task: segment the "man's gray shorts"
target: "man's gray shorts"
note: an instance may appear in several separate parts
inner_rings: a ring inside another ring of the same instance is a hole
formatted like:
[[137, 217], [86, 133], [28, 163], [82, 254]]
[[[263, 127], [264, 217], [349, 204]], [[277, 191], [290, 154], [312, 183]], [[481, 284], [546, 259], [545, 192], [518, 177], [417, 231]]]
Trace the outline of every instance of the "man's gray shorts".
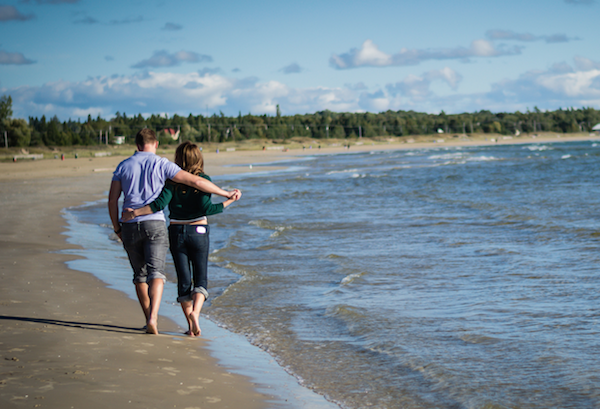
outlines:
[[122, 224], [122, 240], [124, 247], [128, 254], [129, 260], [134, 272], [133, 283], [146, 283], [153, 279], [161, 279], [166, 280], [165, 272], [165, 263], [168, 246], [168, 235], [165, 221], [155, 220], [146, 221]]

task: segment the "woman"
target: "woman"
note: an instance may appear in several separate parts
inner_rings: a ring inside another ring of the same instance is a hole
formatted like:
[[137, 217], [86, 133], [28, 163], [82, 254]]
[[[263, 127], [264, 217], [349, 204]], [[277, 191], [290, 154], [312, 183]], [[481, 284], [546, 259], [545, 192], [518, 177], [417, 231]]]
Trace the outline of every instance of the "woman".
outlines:
[[[169, 235], [170, 247], [178, 278], [178, 298], [190, 329], [185, 333], [191, 336], [199, 336], [201, 332], [199, 324], [199, 315], [204, 302], [208, 298], [207, 285], [207, 269], [209, 249], [209, 227], [207, 223], [207, 216], [220, 213], [229, 205], [241, 197], [241, 193], [237, 189], [235, 195], [223, 203], [215, 204], [211, 203], [211, 195], [184, 185], [175, 183], [169, 180], [158, 198], [151, 204], [139, 209], [123, 209], [123, 221], [142, 215], [149, 214], [162, 210], [168, 205], [170, 213]], [[175, 163], [188, 172], [212, 180], [203, 172], [203, 156], [198, 146], [186, 140], [178, 146], [175, 153]]]

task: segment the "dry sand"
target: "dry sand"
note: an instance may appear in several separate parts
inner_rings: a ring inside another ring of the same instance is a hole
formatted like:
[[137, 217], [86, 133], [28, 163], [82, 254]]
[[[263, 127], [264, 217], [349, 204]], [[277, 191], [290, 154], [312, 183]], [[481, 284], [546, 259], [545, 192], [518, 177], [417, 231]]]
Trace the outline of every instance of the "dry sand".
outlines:
[[[105, 158], [25, 161], [0, 163], [0, 306], [0, 407], [85, 408], [125, 407], [136, 408], [265, 408], [269, 397], [257, 393], [249, 379], [226, 370], [210, 355], [204, 340], [174, 335], [183, 331], [178, 325], [164, 318], [160, 319], [160, 330], [168, 335], [150, 336], [142, 332], [143, 316], [137, 303], [118, 291], [110, 289], [93, 275], [68, 269], [64, 262], [74, 258], [59, 252], [75, 246], [67, 244], [63, 234], [65, 222], [60, 213], [63, 208], [105, 198], [113, 170], [124, 157]], [[207, 173], [212, 175], [276, 169], [272, 167], [249, 168], [249, 164], [286, 160], [298, 155], [349, 152], [342, 147], [314, 149], [309, 150], [271, 151], [205, 152]], [[495, 142], [456, 141], [452, 143], [368, 145], [352, 146], [349, 151], [478, 145]], [[556, 142], [576, 139], [551, 137], [534, 139], [502, 140], [498, 143]], [[581, 136], [578, 140], [598, 138]], [[231, 168], [226, 165], [245, 165]]]

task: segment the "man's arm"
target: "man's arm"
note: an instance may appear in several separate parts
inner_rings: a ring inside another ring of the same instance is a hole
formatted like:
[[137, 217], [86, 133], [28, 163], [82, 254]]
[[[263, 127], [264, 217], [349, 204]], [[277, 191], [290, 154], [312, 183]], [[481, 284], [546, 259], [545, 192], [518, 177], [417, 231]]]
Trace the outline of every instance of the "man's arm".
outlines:
[[231, 198], [235, 193], [235, 191], [228, 192], [215, 185], [215, 184], [201, 177], [192, 174], [186, 171], [180, 170], [172, 179], [173, 181], [179, 183], [184, 184], [202, 191], [206, 193], [214, 194], [228, 198]]
[[121, 183], [118, 181], [112, 181], [109, 192], [108, 203], [108, 207], [109, 213], [113, 226], [115, 232], [121, 239], [121, 225], [119, 221], [119, 216], [118, 201], [122, 191], [121, 187]]

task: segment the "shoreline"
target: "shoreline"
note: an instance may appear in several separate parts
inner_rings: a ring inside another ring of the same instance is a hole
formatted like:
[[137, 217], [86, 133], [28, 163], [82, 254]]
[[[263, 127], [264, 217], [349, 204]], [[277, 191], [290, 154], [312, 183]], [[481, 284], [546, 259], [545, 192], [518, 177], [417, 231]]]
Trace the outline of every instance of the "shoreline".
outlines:
[[[269, 396], [259, 393], [251, 380], [226, 369], [211, 354], [205, 340], [175, 335], [180, 327], [162, 316], [160, 325], [161, 335], [150, 337], [139, 330], [144, 321], [138, 304], [124, 293], [110, 288], [91, 274], [69, 269], [66, 262], [78, 258], [63, 252], [78, 247], [68, 243], [64, 234], [66, 222], [61, 215], [62, 209], [97, 200], [105, 200], [113, 169], [124, 157], [27, 161], [0, 163], [0, 201], [4, 210], [0, 218], [0, 279], [2, 283], [0, 302], [3, 308], [0, 318], [0, 351], [4, 364], [0, 372], [0, 402], [8, 407], [26, 404], [36, 407], [99, 407], [127, 405], [143, 408], [171, 406], [192, 407], [209, 403], [216, 407], [269, 408]], [[250, 169], [249, 164], [270, 163], [310, 155], [360, 152], [378, 150], [445, 148], [506, 144], [549, 143], [600, 140], [598, 136], [576, 138], [525, 138], [498, 141], [453, 141], [449, 143], [423, 143], [352, 146], [349, 150], [342, 147], [331, 147], [277, 151], [204, 152], [207, 173], [215, 176], [229, 174], [279, 170], [284, 166], [262, 166]], [[201, 365], [190, 365], [190, 361]]]
[[[229, 151], [223, 150], [218, 153], [206, 150], [202, 152], [206, 162], [206, 173], [214, 176], [244, 173], [262, 172], [283, 169], [276, 162], [289, 160], [299, 156], [304, 156], [372, 151], [468, 147], [473, 146], [491, 146], [521, 144], [556, 143], [587, 141], [600, 141], [600, 134], [565, 136], [553, 133], [535, 137], [529, 136], [511, 137], [511, 139], [481, 139], [461, 140], [456, 138], [446, 139], [442, 142], [423, 142], [417, 141], [409, 143], [395, 141], [386, 143], [356, 143], [348, 149], [342, 145], [338, 144], [303, 149], [299, 148], [280, 150], [239, 150]], [[111, 174], [117, 165], [128, 156], [115, 155], [109, 156], [88, 158], [46, 159], [37, 160], [27, 159], [19, 160], [15, 162], [0, 162], [0, 182], [4, 181], [58, 177], [75, 177], [87, 174]], [[159, 148], [158, 154], [173, 160], [174, 149], [167, 150]], [[274, 163], [274, 166], [262, 166], [258, 169], [254, 169], [249, 165]]]

